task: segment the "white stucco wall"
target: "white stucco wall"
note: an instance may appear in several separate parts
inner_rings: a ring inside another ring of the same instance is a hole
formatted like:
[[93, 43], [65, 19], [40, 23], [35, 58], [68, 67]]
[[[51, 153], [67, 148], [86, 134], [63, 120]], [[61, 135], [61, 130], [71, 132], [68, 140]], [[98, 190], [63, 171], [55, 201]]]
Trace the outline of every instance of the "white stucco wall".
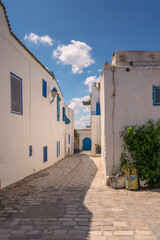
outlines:
[[79, 135], [79, 146], [80, 150], [83, 150], [83, 139], [86, 138], [90, 138], [92, 141], [91, 136], [91, 129], [78, 129], [77, 132]]
[[92, 108], [91, 115], [91, 131], [92, 147], [91, 152], [92, 156], [95, 156], [96, 154], [95, 148], [95, 144], [97, 144], [101, 146], [101, 115], [96, 115], [96, 103], [99, 102], [100, 102], [100, 92], [98, 88], [98, 83], [94, 83], [92, 86], [91, 103], [91, 110]]
[[[115, 99], [114, 118], [112, 123], [113, 109], [113, 76], [110, 67], [104, 67], [103, 74], [101, 80], [101, 112], [102, 120], [101, 118], [102, 128], [101, 134], [102, 144], [102, 159], [105, 164], [106, 177], [110, 175], [112, 171], [113, 161], [113, 155], [115, 162], [116, 170], [119, 171], [122, 141], [120, 137], [120, 133], [125, 125], [142, 124], [151, 118], [157, 121], [160, 117], [160, 106], [153, 106], [152, 101], [152, 86], [156, 85], [160, 86], [160, 68], [151, 66], [152, 67], [134, 67], [130, 66], [128, 71], [126, 71], [126, 67], [122, 66], [116, 66], [114, 77], [116, 93]], [[105, 156], [105, 135], [106, 137], [106, 159]], [[113, 135], [114, 137], [114, 148], [113, 145]]]
[[[24, 48], [15, 38], [11, 35], [2, 6], [0, 4], [0, 81], [1, 85], [0, 92], [0, 154], [0, 177], [2, 185], [2, 188], [27, 176], [33, 173], [50, 166], [61, 159], [65, 156], [64, 140], [66, 135], [70, 133], [72, 140], [74, 137], [74, 116], [73, 111], [66, 107], [66, 114], [70, 117], [71, 123], [67, 126], [62, 119], [62, 107], [65, 106], [62, 94], [57, 83], [53, 78]], [[11, 113], [10, 75], [11, 71], [13, 73], [22, 79], [23, 112], [23, 115], [19, 115]], [[60, 122], [57, 121], [57, 96], [52, 104], [50, 104], [51, 98], [51, 94], [50, 92], [53, 87], [57, 88], [59, 95], [61, 99], [60, 104]], [[47, 98], [42, 97], [42, 78], [47, 82]], [[43, 164], [43, 147], [48, 146], [48, 161]], [[57, 159], [57, 141], [60, 141], [60, 155]], [[33, 156], [29, 157], [29, 145], [32, 145], [33, 151]], [[71, 147], [71, 153], [73, 153], [73, 147]], [[67, 143], [65, 148], [68, 148]]]

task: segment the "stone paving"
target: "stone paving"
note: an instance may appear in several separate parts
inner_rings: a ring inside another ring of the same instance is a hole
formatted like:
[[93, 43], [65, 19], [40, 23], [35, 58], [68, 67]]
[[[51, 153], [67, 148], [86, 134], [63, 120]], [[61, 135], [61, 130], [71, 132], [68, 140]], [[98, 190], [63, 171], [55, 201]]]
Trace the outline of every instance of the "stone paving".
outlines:
[[59, 240], [67, 239], [74, 240], [78, 239], [85, 240], [147, 240], [160, 239], [160, 189], [152, 190], [131, 191], [123, 190], [115, 190], [105, 186], [103, 181], [101, 158], [93, 158], [86, 154], [76, 154], [61, 161], [57, 164], [47, 169], [33, 175], [23, 180], [4, 189], [2, 193], [0, 208], [0, 240], [4, 240], [8, 239], [13, 240], [17, 239], [24, 240], [24, 239]]

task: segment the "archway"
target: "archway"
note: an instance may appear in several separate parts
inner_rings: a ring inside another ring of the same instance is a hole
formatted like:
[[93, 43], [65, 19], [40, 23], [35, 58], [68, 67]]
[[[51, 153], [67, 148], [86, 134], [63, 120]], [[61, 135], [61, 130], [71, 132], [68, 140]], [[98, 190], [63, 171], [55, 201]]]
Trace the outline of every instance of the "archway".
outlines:
[[83, 141], [83, 150], [91, 150], [91, 139], [89, 138], [84, 138]]

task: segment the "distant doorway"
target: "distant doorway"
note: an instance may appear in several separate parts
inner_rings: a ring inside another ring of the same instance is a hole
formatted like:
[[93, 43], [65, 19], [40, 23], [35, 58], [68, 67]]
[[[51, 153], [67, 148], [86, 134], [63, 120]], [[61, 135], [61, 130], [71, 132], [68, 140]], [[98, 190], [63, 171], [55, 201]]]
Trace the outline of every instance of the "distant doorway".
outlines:
[[83, 150], [91, 150], [91, 139], [89, 138], [84, 138], [83, 141]]

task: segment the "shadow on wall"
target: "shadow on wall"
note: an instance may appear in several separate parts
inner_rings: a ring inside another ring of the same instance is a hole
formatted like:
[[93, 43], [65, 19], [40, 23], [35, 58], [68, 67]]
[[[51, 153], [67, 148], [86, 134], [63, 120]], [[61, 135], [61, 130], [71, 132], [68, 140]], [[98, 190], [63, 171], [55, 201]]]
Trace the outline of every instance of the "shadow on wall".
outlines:
[[[33, 239], [56, 239], [60, 240], [67, 239], [88, 239], [91, 224], [92, 214], [83, 202], [89, 188], [97, 172], [97, 168], [93, 161], [91, 160], [89, 155], [76, 154], [61, 161], [55, 165], [47, 169], [33, 175], [21, 181], [6, 188], [2, 192], [2, 198], [0, 214], [0, 219], [4, 220], [0, 223], [2, 229], [6, 229], [6, 223], [12, 231], [8, 236], [10, 239], [14, 238], [14, 232], [17, 233], [17, 230], [23, 230], [23, 234], [19, 232], [19, 234]], [[26, 228], [26, 230], [21, 226], [26, 225], [30, 226], [30, 230]], [[10, 223], [16, 223], [17, 219], [19, 219], [16, 225]]]

